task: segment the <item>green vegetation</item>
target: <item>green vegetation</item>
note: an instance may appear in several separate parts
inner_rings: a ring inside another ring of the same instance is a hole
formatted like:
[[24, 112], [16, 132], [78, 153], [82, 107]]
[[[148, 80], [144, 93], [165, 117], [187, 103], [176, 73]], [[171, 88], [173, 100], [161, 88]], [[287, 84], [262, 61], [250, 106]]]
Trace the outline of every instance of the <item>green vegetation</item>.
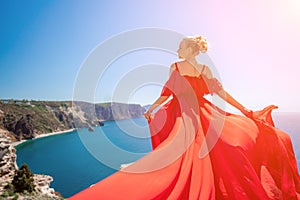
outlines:
[[30, 193], [34, 191], [35, 190], [33, 182], [34, 181], [33, 177], [33, 173], [29, 169], [27, 164], [23, 164], [17, 172], [16, 172], [14, 177], [12, 181], [12, 185], [14, 190], [14, 192], [21, 193], [25, 192], [26, 191]]
[[[5, 128], [12, 133], [16, 140], [27, 139], [33, 138], [36, 134], [47, 133], [52, 132], [56, 130], [63, 130], [69, 128], [65, 124], [60, 122], [54, 114], [61, 112], [60, 110], [61, 102], [44, 102], [32, 101], [24, 103], [22, 101], [18, 101], [19, 103], [0, 103], [0, 110], [4, 112], [3, 118], [0, 122], [0, 126]], [[26, 135], [23, 133], [30, 133]], [[67, 106], [67, 103], [63, 104]], [[28, 128], [30, 130], [24, 130]]]
[[15, 200], [17, 200], [19, 197], [20, 196], [12, 191], [5, 191], [5, 193], [4, 191], [0, 197], [0, 200], [5, 199], [5, 200], [9, 198], [10, 196], [10, 199]]
[[0, 126], [9, 131], [13, 141], [18, 141], [24, 139], [31, 139], [41, 134], [62, 130], [66, 130], [72, 128], [80, 128], [94, 126], [99, 126], [99, 121], [103, 121], [116, 120], [141, 117], [145, 111], [145, 109], [139, 105], [135, 104], [116, 103], [116, 102], [99, 103], [95, 104], [86, 102], [58, 101], [51, 101], [21, 100], [16, 100], [12, 99], [4, 100], [0, 100]]
[[17, 170], [11, 183], [10, 183], [4, 187], [5, 191], [1, 194], [0, 199], [0, 200], [5, 199], [18, 199], [20, 194], [28, 195], [33, 193], [35, 190], [33, 175], [33, 174], [28, 167], [28, 165], [27, 164], [23, 164], [20, 168], [21, 169]]
[[108, 102], [110, 103], [98, 103], [97, 105], [101, 106], [105, 108], [110, 107], [112, 103]]

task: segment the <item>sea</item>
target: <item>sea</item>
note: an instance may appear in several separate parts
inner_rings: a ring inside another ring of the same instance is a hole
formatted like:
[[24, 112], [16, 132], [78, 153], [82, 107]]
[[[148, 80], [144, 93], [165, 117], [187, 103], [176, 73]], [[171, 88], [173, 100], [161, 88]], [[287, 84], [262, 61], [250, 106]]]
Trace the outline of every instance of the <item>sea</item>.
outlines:
[[[115, 121], [106, 121], [104, 126], [100, 127], [94, 127], [93, 131], [86, 129], [80, 129], [67, 133], [27, 141], [17, 146], [17, 163], [19, 167], [25, 162], [33, 173], [50, 175], [54, 179], [50, 186], [60, 193], [63, 197], [67, 198], [89, 187], [119, 170], [120, 164], [130, 163], [142, 157], [151, 151], [151, 142], [149, 136], [150, 134], [147, 125], [147, 121], [143, 118], [130, 119]], [[299, 169], [300, 163], [300, 113], [274, 113], [273, 116], [276, 127], [281, 129], [288, 133], [291, 137]]]

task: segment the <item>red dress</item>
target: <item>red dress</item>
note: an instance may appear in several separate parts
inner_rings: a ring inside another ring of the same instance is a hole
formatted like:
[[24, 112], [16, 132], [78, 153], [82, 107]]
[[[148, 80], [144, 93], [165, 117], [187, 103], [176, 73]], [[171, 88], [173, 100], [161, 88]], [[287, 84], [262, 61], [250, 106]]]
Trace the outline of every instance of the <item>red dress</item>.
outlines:
[[290, 137], [282, 131], [274, 127], [271, 115], [272, 110], [276, 106], [270, 106], [261, 111], [254, 112], [252, 119], [239, 115], [229, 113], [224, 111], [205, 99], [204, 95], [218, 92], [222, 87], [216, 79], [208, 79], [203, 76], [195, 77], [183, 76], [176, 70], [171, 74], [162, 91], [162, 96], [174, 96], [171, 100], [160, 109], [149, 123], [153, 148], [152, 152], [128, 167], [99, 182], [93, 186], [68, 199], [77, 200], [93, 199], [108, 200], [162, 200], [167, 199], [171, 200], [222, 199], [247, 199], [251, 200], [258, 199], [300, 199], [300, 179]]

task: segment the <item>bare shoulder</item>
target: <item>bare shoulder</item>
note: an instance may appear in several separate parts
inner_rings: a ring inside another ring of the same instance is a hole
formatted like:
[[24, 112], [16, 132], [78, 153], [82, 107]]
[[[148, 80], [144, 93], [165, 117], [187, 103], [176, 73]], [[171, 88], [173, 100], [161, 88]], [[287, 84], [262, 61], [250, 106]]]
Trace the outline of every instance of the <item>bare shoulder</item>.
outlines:
[[171, 75], [173, 71], [177, 70], [176, 69], [175, 63], [173, 63], [170, 67], [169, 75]]
[[175, 70], [176, 68], [176, 62], [175, 62], [171, 64], [170, 69], [171, 70]]
[[208, 67], [210, 66], [204, 65], [203, 64], [203, 69], [202, 73], [205, 77], [210, 79], [214, 77], [210, 68]]

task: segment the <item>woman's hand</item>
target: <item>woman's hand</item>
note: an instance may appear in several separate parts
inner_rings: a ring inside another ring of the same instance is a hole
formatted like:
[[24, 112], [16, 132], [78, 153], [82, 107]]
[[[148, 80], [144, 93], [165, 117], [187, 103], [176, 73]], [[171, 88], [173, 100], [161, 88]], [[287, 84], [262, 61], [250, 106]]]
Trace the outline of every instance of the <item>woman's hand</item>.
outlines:
[[251, 118], [253, 117], [253, 111], [248, 109], [244, 107], [240, 110], [246, 117]]
[[227, 102], [242, 112], [245, 116], [249, 118], [253, 118], [253, 111], [246, 108], [236, 100], [228, 93], [223, 89], [222, 89], [218, 92], [217, 93], [218, 95]]
[[144, 114], [144, 116], [148, 121], [152, 119], [154, 116], [155, 115], [151, 113], [159, 106], [166, 101], [169, 97], [170, 96], [160, 96], [150, 107]]
[[153, 116], [152, 112], [148, 110], [148, 111], [144, 113], [144, 116], [148, 121], [152, 119], [153, 117]]

